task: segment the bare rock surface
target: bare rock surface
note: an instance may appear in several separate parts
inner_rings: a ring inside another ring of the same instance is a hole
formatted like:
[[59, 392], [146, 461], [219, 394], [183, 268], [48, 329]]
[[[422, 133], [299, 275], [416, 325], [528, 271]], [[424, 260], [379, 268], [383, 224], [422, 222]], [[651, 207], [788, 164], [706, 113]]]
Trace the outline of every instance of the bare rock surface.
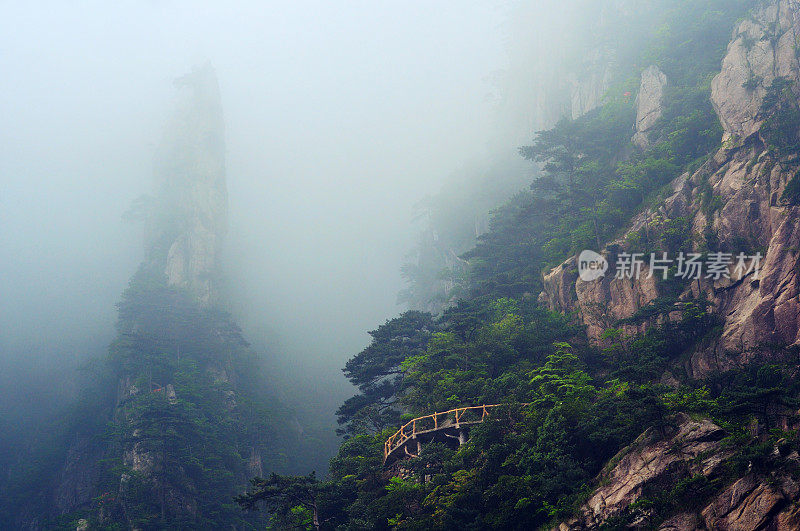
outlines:
[[751, 16], [742, 20], [736, 29], [723, 61], [721, 72], [713, 79], [711, 100], [727, 135], [746, 137], [756, 132], [763, 121], [759, 112], [766, 90], [778, 76], [793, 81], [800, 80], [796, 50], [800, 20], [798, 13], [798, 2], [794, 0], [781, 0], [755, 10]]
[[699, 518], [697, 514], [689, 512], [685, 513], [682, 513], [675, 516], [662, 523], [659, 527], [659, 531], [693, 531], [699, 529]]
[[148, 222], [147, 252], [149, 260], [164, 270], [170, 285], [187, 289], [203, 306], [209, 306], [217, 299], [216, 280], [222, 241], [227, 230], [228, 204], [225, 167], [224, 123], [218, 84], [213, 68], [207, 65], [195, 69], [175, 82], [179, 90], [178, 105], [166, 130], [155, 167], [157, 188], [155, 204]]
[[[625, 517], [627, 511], [632, 505], [653, 493], [672, 488], [678, 481], [701, 475], [712, 481], [721, 481], [725, 460], [731, 455], [720, 442], [726, 433], [710, 420], [694, 420], [685, 415], [677, 415], [673, 425], [662, 434], [652, 428], [647, 430], [633, 443], [618, 454], [597, 480], [597, 487], [581, 510], [578, 516], [558, 527], [560, 531], [591, 529], [598, 529], [614, 517]], [[666, 519], [657, 528], [662, 531], [686, 531], [699, 529], [741, 531], [798, 529], [800, 525], [800, 484], [788, 473], [776, 472], [769, 475], [749, 473], [718, 490], [707, 499], [703, 499], [696, 510], [685, 510]], [[628, 516], [630, 529], [654, 528], [653, 515], [646, 510], [640, 514]]]
[[662, 102], [664, 90], [667, 84], [667, 77], [658, 67], [652, 65], [642, 72], [640, 87], [636, 101], [637, 113], [635, 127], [636, 131], [632, 139], [633, 144], [643, 150], [650, 146], [649, 133], [663, 113]]
[[713, 475], [717, 470], [719, 462], [710, 458], [719, 448], [724, 432], [720, 427], [707, 420], [695, 421], [684, 415], [679, 415], [676, 426], [667, 430], [665, 437], [652, 427], [644, 432], [632, 445], [621, 452], [612, 462], [617, 461], [613, 468], [602, 475], [601, 485], [591, 496], [584, 507], [581, 518], [583, 527], [590, 528], [601, 524], [608, 519], [622, 513], [642, 496], [644, 489], [654, 484], [667, 483], [696, 474]]
[[101, 449], [88, 437], [79, 434], [70, 447], [66, 459], [66, 463], [61, 472], [55, 492], [54, 501], [55, 509], [61, 514], [72, 510], [76, 507], [83, 507], [89, 505], [95, 495], [94, 485], [101, 472], [97, 462], [102, 455]]
[[[779, 355], [769, 345], [800, 346], [800, 207], [784, 203], [781, 195], [796, 171], [769, 151], [760, 129], [766, 118], [761, 106], [775, 79], [782, 78], [800, 87], [800, 1], [776, 0], [762, 3], [737, 25], [718, 74], [712, 81], [711, 101], [725, 131], [721, 148], [697, 170], [675, 177], [664, 202], [634, 217], [625, 233], [607, 245], [602, 253], [612, 265], [605, 278], [586, 282], [579, 278], [575, 256], [545, 274], [540, 300], [554, 310], [576, 313], [594, 344], [604, 345], [604, 332], [615, 327], [630, 335], [677, 316], [668, 311], [640, 323], [628, 319], [663, 295], [644, 265], [638, 281], [615, 277], [613, 263], [631, 239], [657, 227], [655, 220], [686, 220], [690, 244], [699, 252], [712, 234], [716, 250], [760, 256], [759, 272], [729, 270], [730, 278], [703, 278], [686, 284], [678, 300], [707, 299], [722, 322], [720, 336], [690, 353], [661, 377], [666, 385], [679, 385], [675, 375], [684, 372], [689, 378], [703, 378], [762, 357]], [[657, 528], [664, 531], [715, 530], [800, 530], [800, 485], [791, 473], [796, 454], [784, 455], [777, 446], [773, 456], [786, 459], [769, 473], [750, 471], [732, 480], [724, 473], [731, 453], [720, 441], [725, 433], [709, 420], [694, 420], [681, 414], [665, 434], [649, 428], [632, 445], [620, 452], [597, 478], [596, 487], [575, 518], [558, 526], [558, 530], [597, 529], [609, 522], [625, 521], [628, 529]], [[707, 477], [716, 490], [661, 522], [646, 507], [631, 512], [630, 507], [656, 492], [672, 488], [681, 480], [699, 476]], [[652, 67], [643, 72], [637, 104], [636, 133], [631, 141], [642, 149], [648, 147], [648, 131], [659, 118], [666, 78]], [[755, 262], [746, 260], [747, 269]]]
[[796, 529], [796, 527], [785, 527], [791, 522], [797, 522], [797, 510], [793, 507], [786, 507], [797, 499], [798, 489], [797, 483], [789, 477], [775, 478], [759, 478], [753, 475], [747, 475], [737, 481], [715, 497], [709, 505], [702, 510], [701, 515], [707, 529], [746, 531], [768, 528], [779, 529]]

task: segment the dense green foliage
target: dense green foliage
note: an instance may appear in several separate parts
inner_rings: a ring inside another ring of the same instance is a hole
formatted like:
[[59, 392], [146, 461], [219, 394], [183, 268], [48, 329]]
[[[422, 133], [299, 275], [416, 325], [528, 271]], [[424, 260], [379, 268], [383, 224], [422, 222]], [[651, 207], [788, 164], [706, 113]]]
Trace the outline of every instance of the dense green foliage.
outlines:
[[264, 502], [268, 509], [293, 527], [305, 528], [312, 524], [316, 528], [319, 524], [317, 508], [317, 499], [319, 495], [320, 485], [313, 472], [307, 476], [296, 477], [282, 476], [273, 473], [268, 479], [256, 478], [252, 480], [253, 491], [236, 497], [237, 503], [242, 507], [251, 511], [257, 509], [260, 503]]
[[285, 413], [274, 406], [275, 398], [263, 390], [258, 363], [234, 322], [223, 312], [198, 306], [186, 292], [167, 286], [164, 276], [143, 266], [132, 280], [119, 305], [118, 338], [110, 347], [108, 361], [110, 371], [123, 382], [123, 390], [103, 437], [110, 451], [100, 475], [108, 492], [120, 494], [103, 501], [108, 518], [121, 520], [142, 528], [159, 528], [167, 523], [173, 527], [215, 527], [247, 523], [240, 511], [229, 500], [241, 489], [251, 455], [260, 454], [271, 469], [286, 467], [276, 456], [285, 436], [276, 427]]
[[[469, 443], [459, 448], [435, 443], [424, 445], [420, 456], [404, 461], [409, 474], [402, 479], [382, 470], [383, 443], [397, 425], [353, 434], [332, 461], [329, 480], [311, 485], [320, 528], [327, 529], [463, 529], [499, 528], [528, 529], [571, 516], [605, 463], [649, 426], [666, 431], [676, 411], [711, 417], [729, 431], [729, 443], [743, 456], [730, 460], [730, 477], [734, 477], [742, 460], [762, 451], [745, 434], [755, 418], [768, 430], [776, 425], [782, 411], [795, 406], [798, 386], [776, 366], [755, 366], [727, 373], [704, 383], [685, 384], [676, 389], [653, 383], [692, 346], [717, 332], [717, 319], [701, 304], [664, 300], [639, 318], [644, 319], [661, 312], [681, 312], [682, 319], [649, 329], [646, 335], [626, 337], [620, 330], [608, 329], [608, 348], [600, 350], [590, 347], [568, 317], [547, 311], [530, 302], [502, 299], [463, 302], [432, 321], [412, 311], [388, 323], [386, 330], [410, 332], [415, 324], [424, 324], [427, 341], [422, 349], [414, 349], [398, 367], [402, 377], [391, 398], [398, 411], [425, 413], [464, 405], [509, 402], [508, 421], [483, 423], [471, 429]], [[279, 480], [295, 488], [302, 478], [257, 479], [253, 493], [239, 500], [252, 508], [254, 501], [263, 500], [274, 514], [276, 526], [312, 526], [308, 504], [272, 495]], [[689, 482], [650, 500], [664, 518], [697, 489], [708, 495], [723, 486], [720, 481], [710, 485]], [[387, 348], [399, 337], [374, 333], [371, 348]]]
[[344, 369], [345, 375], [360, 390], [359, 394], [347, 400], [337, 411], [339, 423], [345, 427], [340, 431], [344, 433], [378, 432], [399, 422], [401, 412], [395, 399], [405, 386], [404, 371], [400, 366], [406, 359], [423, 354], [433, 328], [432, 315], [416, 311], [409, 311], [383, 325], [370, 333], [372, 340], [371, 344], [347, 363]]
[[[11, 470], [19, 479], [8, 488], [9, 500], [19, 504], [16, 512], [30, 511], [50, 528], [75, 529], [77, 519], [85, 519], [93, 526], [105, 529], [186, 529], [236, 527], [250, 528], [265, 517], [242, 512], [232, 499], [243, 490], [261, 462], [268, 470], [287, 471], [292, 464], [286, 448], [296, 446], [292, 433], [282, 428], [289, 414], [263, 385], [264, 377], [258, 361], [230, 316], [216, 309], [201, 307], [186, 291], [168, 286], [163, 273], [145, 263], [133, 277], [118, 306], [117, 336], [104, 359], [97, 359], [88, 367], [81, 397], [64, 420], [51, 426], [51, 434], [43, 439], [41, 448], [33, 448], [33, 458]], [[50, 518], [53, 492], [70, 491], [73, 485], [94, 497], [82, 501], [74, 512]]]

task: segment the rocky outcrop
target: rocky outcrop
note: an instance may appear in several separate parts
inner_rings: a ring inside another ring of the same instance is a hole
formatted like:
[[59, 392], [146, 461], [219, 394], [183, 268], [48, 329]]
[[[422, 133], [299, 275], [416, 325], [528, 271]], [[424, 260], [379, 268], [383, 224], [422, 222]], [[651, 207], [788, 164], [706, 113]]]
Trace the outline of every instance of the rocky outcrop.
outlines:
[[156, 459], [152, 452], [148, 451], [146, 448], [145, 442], [141, 440], [141, 430], [133, 430], [132, 441], [125, 450], [123, 456], [123, 463], [134, 471], [146, 475], [151, 475], [155, 467]]
[[[715, 280], [705, 278], [691, 283], [680, 297], [684, 299], [706, 298], [724, 321], [720, 339], [705, 350], [694, 354], [685, 366], [688, 376], [703, 377], [713, 371], [729, 369], [758, 355], [768, 345], [799, 345], [800, 281], [796, 267], [800, 246], [800, 227], [795, 221], [800, 213], [798, 207], [781, 205], [779, 197], [792, 175], [765, 154], [763, 143], [755, 137], [748, 142], [732, 149], [724, 149], [693, 175], [683, 175], [673, 183], [673, 194], [656, 210], [642, 215], [635, 219], [628, 234], [641, 230], [647, 218], [690, 219], [689, 230], [699, 248], [708, 230], [717, 236], [719, 248], [735, 253], [753, 250], [765, 250], [758, 274], [734, 271], [735, 261], [729, 271], [731, 278]], [[589, 282], [580, 280], [572, 258], [546, 275], [541, 299], [553, 309], [567, 312], [577, 310], [590, 338], [599, 343], [603, 331], [630, 317], [659, 296], [659, 285], [645, 265], [638, 281], [615, 277], [612, 273], [601, 279]], [[704, 194], [717, 199], [720, 208], [712, 212], [704, 207]], [[625, 246], [625, 236], [609, 245], [609, 250]], [[628, 334], [641, 329], [628, 325], [622, 327]], [[613, 263], [616, 255], [607, 249], [606, 258]], [[756, 265], [749, 261], [744, 266]]]
[[[737, 26], [719, 72], [712, 82], [712, 102], [725, 132], [721, 148], [696, 171], [675, 177], [664, 202], [634, 217], [625, 233], [607, 245], [602, 254], [612, 264], [640, 235], [657, 233], [664, 220], [684, 220], [688, 243], [698, 252], [710, 249], [761, 256], [758, 273], [750, 270], [755, 261], [748, 259], [737, 273], [734, 259], [727, 271], [730, 278], [706, 277], [684, 284], [678, 300], [706, 299], [721, 321], [721, 333], [675, 362], [677, 371], [667, 372], [661, 382], [676, 385], [674, 375], [682, 371], [690, 378], [702, 378], [759, 359], [774, 359], [790, 351], [781, 347], [800, 345], [800, 209], [781, 199], [797, 168], [771, 148], [761, 126], [769, 116], [761, 106], [775, 78], [800, 83], [800, 67], [797, 60], [800, 1], [776, 0], [763, 5]], [[611, 462], [597, 480], [597, 486], [575, 519], [561, 524], [560, 529], [596, 529], [611, 521], [635, 528], [657, 526], [657, 516], [639, 502], [693, 477], [705, 477], [714, 488], [703, 498], [684, 504], [657, 528], [667, 531], [703, 529], [741, 530], [800, 529], [800, 484], [793, 474], [800, 455], [777, 457], [771, 472], [751, 470], [732, 479], [726, 462], [732, 451], [720, 443], [723, 431], [713, 423], [678, 416], [672, 429], [662, 434], [650, 428]], [[613, 327], [631, 335], [659, 322], [679, 317], [667, 309], [657, 317], [641, 322], [629, 319], [662, 296], [663, 285], [649, 276], [649, 267], [643, 266], [638, 281], [615, 277], [613, 265], [605, 278], [586, 282], [580, 279], [576, 259], [572, 257], [545, 275], [541, 300], [554, 310], [577, 313], [593, 343], [603, 345], [605, 331]], [[632, 140], [648, 140], [646, 133], [660, 111], [660, 100], [665, 84], [655, 71], [644, 72], [637, 105], [637, 133]]]
[[[599, 341], [604, 331], [618, 324], [620, 320], [629, 318], [640, 308], [646, 305], [658, 296], [657, 278], [650, 275], [648, 266], [642, 266], [640, 278], [636, 280], [629, 278], [618, 278], [612, 275], [607, 275], [595, 281], [585, 282], [579, 278], [577, 265], [572, 257], [544, 276], [543, 292], [539, 299], [553, 308], [566, 313], [577, 311], [586, 326], [587, 333], [594, 341]], [[620, 326], [628, 334], [643, 331], [646, 324], [635, 325], [629, 324]], [[606, 254], [607, 261], [614, 262], [614, 254]]]
[[[696, 378], [740, 365], [758, 356], [775, 354], [774, 346], [800, 345], [800, 281], [796, 264], [800, 253], [800, 225], [796, 222], [800, 208], [782, 203], [781, 194], [795, 173], [769, 152], [758, 128], [763, 119], [759, 111], [765, 88], [778, 75], [800, 80], [800, 66], [787, 56], [787, 47], [800, 27], [800, 2], [782, 0], [756, 12], [753, 18], [741, 22], [723, 63], [723, 70], [714, 80], [712, 98], [728, 137], [717, 153], [694, 173], [680, 175], [671, 184], [671, 193], [661, 205], [634, 218], [626, 234], [608, 245], [604, 253], [612, 264], [619, 249], [625, 249], [630, 236], [649, 230], [657, 233], [659, 220], [687, 220], [690, 240], [698, 251], [708, 244], [709, 233], [715, 238], [714, 247], [729, 253], [762, 254], [759, 273], [747, 272], [753, 262], [748, 260], [737, 274], [734, 261], [728, 272], [731, 278], [703, 278], [686, 286], [681, 299], [706, 298], [723, 321], [723, 330], [720, 338], [689, 357], [684, 366], [687, 375]], [[602, 331], [633, 315], [660, 296], [659, 286], [644, 266], [638, 281], [614, 278], [613, 266], [606, 278], [584, 283], [576, 274], [574, 257], [545, 275], [541, 300], [552, 309], [568, 312], [576, 309], [593, 342], [602, 342]], [[758, 89], [748, 90], [739, 83], [743, 70], [763, 77]], [[759, 38], [745, 55], [747, 35]], [[637, 328], [626, 325], [625, 332], [635, 332]], [[766, 58], [755, 57], [755, 50], [760, 50]]]
[[699, 523], [699, 517], [694, 513], [681, 513], [676, 515], [664, 522], [658, 527], [659, 531], [694, 531], [700, 528]]
[[599, 488], [595, 490], [583, 508], [580, 517], [568, 524], [568, 529], [584, 529], [597, 527], [610, 518], [621, 515], [649, 489], [662, 485], [671, 484], [680, 479], [699, 474], [710, 477], [718, 474], [725, 454], [720, 452], [720, 441], [725, 434], [721, 428], [708, 420], [695, 421], [684, 415], [679, 415], [674, 425], [665, 428], [663, 434], [653, 428], [648, 429], [631, 445], [611, 461], [616, 465], [602, 474]]
[[[155, 164], [156, 189], [147, 216], [144, 271], [156, 273], [157, 288], [134, 277], [133, 283], [148, 295], [132, 294], [134, 301], [148, 300], [127, 314], [120, 313], [119, 332], [122, 339], [111, 345], [112, 356], [128, 360], [113, 369], [118, 379], [116, 396], [109, 391], [105, 410], [119, 435], [112, 436], [96, 434], [77, 437], [69, 450], [54, 497], [53, 516], [94, 509], [93, 520], [132, 524], [128, 513], [129, 503], [141, 505], [157, 499], [162, 517], [195, 518], [199, 513], [198, 487], [192, 471], [196, 464], [183, 461], [183, 455], [170, 461], [158, 448], [167, 445], [164, 425], [169, 424], [171, 430], [181, 430], [191, 422], [184, 412], [191, 407], [199, 411], [197, 396], [188, 396], [164, 367], [176, 363], [184, 356], [195, 360], [207, 376], [213, 390], [198, 387], [205, 405], [215, 402], [231, 414], [223, 421], [241, 427], [242, 413], [237, 409], [236, 349], [247, 347], [236, 326], [210, 308], [219, 298], [217, 283], [221, 245], [227, 226], [227, 196], [225, 178], [224, 128], [219, 91], [214, 71], [209, 65], [194, 70], [176, 81], [179, 90], [177, 109], [169, 122]], [[148, 402], [157, 396], [166, 398], [166, 406], [175, 411], [175, 420], [156, 420]], [[243, 486], [247, 469], [243, 463], [209, 463], [204, 465], [235, 476]], [[98, 502], [100, 478], [108, 485], [108, 473], [118, 474], [118, 489], [108, 494], [115, 503]], [[246, 441], [252, 445], [251, 468], [261, 470], [262, 437], [256, 435]], [[123, 465], [125, 472], [110, 471], [108, 461]], [[159, 353], [165, 363], [141, 360]], [[152, 429], [153, 422], [164, 422], [160, 431]], [[163, 290], [162, 278], [166, 278], [169, 287], [181, 288]], [[191, 335], [180, 327], [192, 324]], [[203, 333], [203, 339], [186, 339]], [[192, 341], [203, 342], [202, 350]], [[188, 437], [195, 434], [187, 427]], [[151, 305], [164, 312], [153, 311]]]
[[213, 68], [208, 65], [196, 69], [175, 81], [179, 91], [177, 109], [166, 129], [155, 167], [156, 199], [152, 214], [148, 222], [147, 259], [165, 272], [170, 285], [187, 289], [203, 306], [210, 306], [217, 298], [217, 281], [219, 258], [222, 242], [227, 229], [227, 193], [225, 171], [224, 125], [218, 83]]
[[[731, 149], [724, 149], [692, 176], [683, 175], [673, 183], [673, 193], [658, 210], [636, 218], [628, 234], [641, 230], [647, 217], [682, 218], [690, 220], [690, 231], [698, 247], [703, 241], [708, 230], [717, 235], [719, 248], [735, 253], [744, 252], [743, 246], [766, 251], [760, 264], [760, 271], [741, 278], [731, 267], [731, 279], [712, 280], [705, 278], [688, 286], [681, 297], [689, 300], [702, 296], [711, 302], [715, 310], [723, 318], [723, 331], [718, 341], [705, 350], [694, 354], [685, 366], [688, 376], [703, 377], [713, 371], [729, 369], [758, 355], [769, 345], [799, 345], [800, 282], [796, 265], [800, 246], [800, 227], [795, 221], [800, 213], [798, 207], [782, 205], [779, 198], [792, 175], [765, 154], [763, 143], [756, 137], [745, 144]], [[599, 341], [604, 330], [631, 316], [659, 296], [658, 285], [644, 266], [638, 281], [610, 276], [591, 282], [582, 282], [574, 271], [574, 259], [566, 262], [545, 276], [542, 298], [551, 308], [566, 311], [577, 310], [591, 339]], [[721, 207], [711, 213], [703, 207], [703, 194], [717, 198]], [[624, 237], [608, 246], [614, 248], [625, 244]], [[614, 262], [614, 254], [607, 250], [606, 255], [610, 262]], [[637, 329], [623, 326], [629, 334]]]
[[792, 476], [781, 473], [775, 473], [767, 476], [749, 474], [738, 480], [712, 499], [710, 503], [700, 512], [700, 518], [706, 529], [733, 530], [747, 531], [761, 529], [800, 529], [800, 509], [797, 504], [800, 485]]
[[[645, 497], [655, 498], [681, 481], [704, 476], [710, 485], [723, 481], [726, 461], [732, 454], [720, 443], [725, 434], [719, 426], [707, 420], [694, 420], [680, 414], [663, 434], [651, 428], [617, 456], [597, 480], [598, 486], [580, 512], [579, 516], [558, 526], [559, 531], [597, 529], [613, 518], [626, 522], [628, 528], [654, 528], [656, 516], [649, 509], [631, 510], [631, 506]], [[657, 528], [662, 531], [721, 530], [797, 529], [800, 524], [800, 485], [789, 473], [779, 472], [759, 474], [751, 472], [696, 501], [697, 510], [685, 510], [664, 520]], [[787, 463], [796, 463], [799, 455], [793, 452], [785, 458]]]
[[249, 477], [264, 477], [264, 472], [262, 460], [261, 455], [255, 447], [251, 447], [251, 451], [247, 466], [247, 472]]
[[601, 47], [590, 51], [580, 72], [574, 75], [572, 82], [570, 104], [572, 118], [576, 119], [599, 106], [610, 85], [614, 73], [613, 64], [614, 50]]
[[713, 79], [711, 100], [727, 135], [734, 135], [743, 138], [755, 133], [763, 121], [760, 111], [761, 104], [768, 88], [778, 76], [794, 82], [800, 81], [800, 69], [798, 65], [797, 48], [800, 43], [800, 6], [796, 0], [780, 0], [754, 11], [752, 16], [742, 21], [735, 30], [732, 42], [728, 46], [727, 53], [723, 60], [721, 72]]
[[[591, 45], [581, 54], [581, 58], [567, 74], [570, 84], [568, 107], [572, 118], [576, 119], [599, 107], [609, 95], [613, 80], [620, 73], [618, 57], [621, 47], [614, 43], [613, 39], [601, 39], [590, 39]], [[592, 21], [592, 33], [597, 36], [619, 33], [621, 27], [628, 25], [637, 25], [648, 24], [651, 20], [650, 6], [638, 0], [611, 0], [603, 2], [588, 2], [583, 5], [578, 4], [578, 10], [590, 9], [596, 18]], [[572, 19], [580, 18], [582, 14], [573, 12]], [[574, 40], [579, 41], [585, 35], [575, 35]]]
[[772, 522], [793, 523], [790, 527], [782, 525], [776, 529], [796, 529], [798, 521], [797, 508], [791, 508], [787, 511], [782, 511], [788, 502], [797, 500], [800, 487], [795, 480], [788, 476], [773, 477], [768, 480], [749, 474], [737, 481], [718, 495], [700, 512], [707, 529], [734, 530], [751, 530], [762, 529]]
[[641, 149], [645, 149], [650, 146], [649, 134], [658, 120], [662, 115], [663, 111], [662, 106], [663, 93], [667, 83], [667, 77], [658, 67], [652, 65], [642, 72], [639, 92], [636, 99], [636, 105], [637, 113], [635, 125], [635, 133], [632, 138], [632, 143]]

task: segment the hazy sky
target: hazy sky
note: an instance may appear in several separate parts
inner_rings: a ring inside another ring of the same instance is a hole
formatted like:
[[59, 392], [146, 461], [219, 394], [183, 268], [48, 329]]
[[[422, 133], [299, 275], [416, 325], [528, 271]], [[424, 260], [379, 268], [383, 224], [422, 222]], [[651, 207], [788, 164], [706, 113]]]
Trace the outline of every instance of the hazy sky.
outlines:
[[136, 2], [5, 2], [0, 5], [0, 197], [0, 350], [4, 364], [32, 366], [41, 371], [54, 359], [70, 363], [102, 350], [111, 337], [117, 299], [141, 257], [141, 227], [124, 224], [120, 216], [136, 197], [151, 190], [153, 154], [174, 93], [172, 80], [206, 59], [218, 70], [227, 128], [227, 155], [231, 213], [227, 260], [236, 310], [254, 344], [267, 343], [282, 363], [347, 393], [339, 368], [367, 342], [366, 331], [398, 313], [399, 265], [412, 242], [412, 206], [425, 195], [437, 191], [446, 177], [492, 150], [498, 135], [491, 127], [497, 72], [505, 67], [504, 17], [508, 7], [500, 2], [455, 1], [263, 2], [140, 1]]

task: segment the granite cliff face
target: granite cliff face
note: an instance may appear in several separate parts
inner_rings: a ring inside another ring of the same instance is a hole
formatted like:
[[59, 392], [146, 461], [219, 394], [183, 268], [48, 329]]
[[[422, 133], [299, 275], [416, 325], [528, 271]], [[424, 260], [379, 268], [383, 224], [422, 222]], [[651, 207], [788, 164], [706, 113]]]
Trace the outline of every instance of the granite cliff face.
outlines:
[[667, 84], [667, 77], [657, 66], [651, 65], [642, 73], [640, 86], [636, 101], [637, 113], [635, 125], [635, 133], [632, 139], [632, 143], [641, 149], [645, 149], [650, 146], [649, 134], [662, 114], [662, 102], [664, 89]]
[[[618, 252], [625, 250], [630, 235], [647, 229], [656, 231], [661, 220], [686, 220], [695, 251], [710, 249], [709, 237], [720, 251], [763, 255], [758, 278], [752, 273], [741, 279], [730, 269], [732, 279], [702, 279], [686, 287], [679, 298], [685, 300], [706, 297], [723, 322], [723, 331], [719, 339], [692, 354], [683, 366], [688, 377], [698, 378], [739, 365], [760, 355], [773, 355], [776, 346], [800, 345], [797, 256], [800, 245], [800, 228], [796, 222], [799, 209], [780, 199], [794, 172], [785, 155], [776, 152], [760, 127], [769, 116], [761, 107], [774, 80], [800, 81], [800, 68], [796, 54], [800, 24], [800, 3], [789, 0], [780, 0], [759, 9], [737, 26], [723, 62], [721, 72], [713, 79], [711, 99], [724, 130], [724, 143], [714, 156], [693, 173], [680, 175], [670, 184], [671, 192], [661, 204], [635, 217], [625, 235], [608, 244], [604, 252], [612, 265]], [[602, 344], [601, 334], [657, 299], [663, 292], [645, 264], [639, 281], [613, 277], [613, 272], [599, 281], [585, 282], [579, 279], [574, 256], [544, 276], [544, 290], [540, 297], [550, 308], [564, 312], [577, 311], [592, 340]], [[666, 80], [650, 67], [642, 75], [638, 119], [659, 115], [659, 94]], [[656, 323], [652, 320], [638, 325], [625, 324], [620, 327], [627, 333], [634, 333]], [[637, 120], [637, 136], [640, 124], [650, 119]], [[662, 321], [676, 316], [661, 315]]]
[[[216, 284], [220, 246], [227, 227], [227, 201], [224, 152], [224, 126], [218, 85], [213, 68], [206, 64], [175, 81], [179, 92], [174, 113], [168, 123], [156, 158], [154, 199], [148, 200], [145, 232], [145, 258], [142, 266], [163, 273], [169, 286], [187, 292], [191, 303], [206, 309], [218, 299]], [[151, 477], [160, 472], [161, 465], [139, 428], [135, 428], [124, 406], [152, 394], [154, 386], [149, 383], [143, 385], [140, 374], [132, 370], [120, 375], [112, 409], [107, 412], [107, 420], [130, 428], [130, 436], [122, 449], [109, 448], [95, 434], [79, 432], [71, 445], [54, 494], [56, 512], [64, 514], [92, 506], [102, 474], [101, 460], [118, 459], [131, 471], [144, 477]], [[164, 501], [175, 512], [197, 513], [196, 501], [184, 490], [164, 489]], [[146, 336], [151, 326], [146, 319], [136, 318], [130, 323], [120, 326], [123, 337]], [[119, 477], [119, 498], [129, 496], [131, 473], [125, 473]], [[160, 383], [169, 404], [175, 405], [178, 399], [173, 383]], [[220, 360], [212, 361], [206, 369], [226, 374]], [[161, 323], [167, 333], [174, 333], [166, 323]], [[110, 522], [101, 512], [100, 519]]]
[[572, 74], [570, 96], [571, 118], [576, 119], [599, 106], [610, 85], [614, 72], [613, 62], [614, 50], [606, 47], [598, 47], [589, 51], [580, 71]]
[[[613, 459], [611, 464], [601, 475], [599, 488], [593, 492], [577, 517], [557, 527], [559, 531], [596, 529], [615, 518], [626, 516], [631, 523], [626, 528], [655, 528], [648, 522], [652, 512], [645, 505], [638, 507], [633, 504], [645, 497], [653, 497], [682, 481], [711, 482], [723, 479], [725, 461], [731, 454], [719, 443], [725, 434], [724, 430], [708, 420], [695, 421], [684, 415], [680, 415], [661, 432], [651, 428]], [[718, 530], [797, 529], [800, 524], [800, 510], [797, 503], [800, 498], [800, 484], [788, 473], [762, 473], [751, 471], [707, 499], [694, 499], [696, 508], [679, 513], [661, 523], [658, 529], [665, 531], [690, 531], [700, 529]], [[796, 451], [786, 452], [780, 444], [773, 450], [774, 458], [793, 468], [800, 460]]]
[[722, 64], [722, 72], [712, 80], [712, 101], [727, 135], [734, 135], [744, 138], [756, 133], [763, 122], [760, 107], [768, 88], [776, 78], [781, 77], [793, 82], [800, 80], [800, 71], [798, 67], [797, 48], [800, 26], [799, 4], [794, 0], [782, 0], [778, 2], [771, 2], [754, 12], [752, 16], [742, 21], [736, 29]]
[[175, 81], [179, 92], [176, 110], [168, 124], [155, 164], [156, 198], [147, 226], [146, 251], [148, 260], [157, 264], [166, 274], [170, 285], [186, 289], [204, 306], [211, 306], [218, 299], [217, 280], [220, 248], [227, 229], [227, 194], [225, 168], [224, 124], [217, 80], [212, 66], [207, 65], [196, 69]]

